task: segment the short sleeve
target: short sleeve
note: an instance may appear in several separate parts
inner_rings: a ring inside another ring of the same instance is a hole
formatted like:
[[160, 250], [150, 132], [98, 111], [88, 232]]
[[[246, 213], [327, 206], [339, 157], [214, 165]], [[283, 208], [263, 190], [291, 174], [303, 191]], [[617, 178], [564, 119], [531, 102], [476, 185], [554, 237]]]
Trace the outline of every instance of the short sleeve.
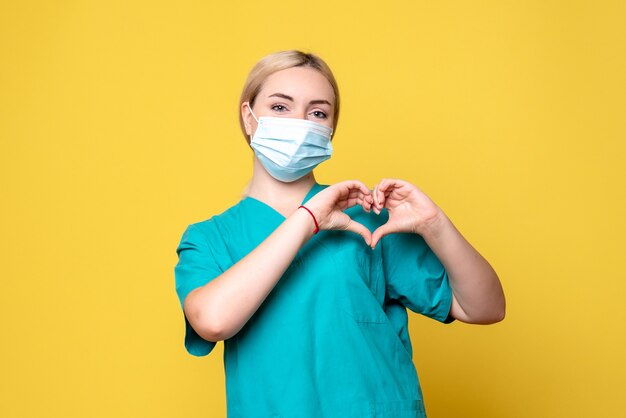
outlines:
[[[205, 235], [194, 225], [189, 225], [183, 234], [181, 241], [176, 251], [178, 255], [178, 261], [175, 267], [175, 276], [176, 290], [182, 309], [184, 306], [184, 300], [191, 291], [204, 285], [222, 273], [213, 255]], [[196, 333], [185, 316], [185, 349], [194, 356], [207, 356], [217, 343], [205, 340]]]
[[449, 314], [452, 301], [452, 291], [448, 279], [447, 273], [440, 261], [421, 236], [407, 233], [397, 233], [383, 237], [382, 242], [383, 267], [386, 283], [387, 298], [397, 300], [412, 311], [448, 324], [454, 320]]

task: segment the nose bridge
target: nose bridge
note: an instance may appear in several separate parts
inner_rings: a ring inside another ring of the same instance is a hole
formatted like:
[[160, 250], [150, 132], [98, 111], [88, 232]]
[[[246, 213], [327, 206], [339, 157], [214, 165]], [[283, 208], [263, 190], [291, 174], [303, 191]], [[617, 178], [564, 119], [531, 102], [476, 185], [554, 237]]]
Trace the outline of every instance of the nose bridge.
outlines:
[[305, 119], [307, 118], [306, 111], [306, 106], [303, 104], [296, 104], [295, 107], [294, 116], [301, 119]]

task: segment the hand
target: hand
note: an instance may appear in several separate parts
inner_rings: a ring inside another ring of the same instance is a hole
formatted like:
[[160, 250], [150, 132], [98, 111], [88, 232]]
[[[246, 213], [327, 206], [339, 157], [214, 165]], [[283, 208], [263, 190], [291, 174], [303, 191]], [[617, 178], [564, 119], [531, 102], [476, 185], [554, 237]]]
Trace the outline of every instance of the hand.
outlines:
[[361, 205], [366, 212], [370, 212], [373, 202], [373, 198], [369, 189], [364, 183], [354, 180], [349, 180], [332, 185], [319, 192], [307, 202], [306, 207], [313, 212], [318, 222], [320, 230], [344, 230], [354, 232], [362, 236], [367, 244], [371, 245], [371, 232], [366, 227], [352, 219], [342, 211], [356, 205]]
[[373, 195], [374, 204], [373, 209], [376, 214], [380, 214], [383, 207], [388, 210], [389, 218], [387, 222], [374, 231], [372, 235], [371, 247], [374, 248], [382, 237], [390, 233], [405, 232], [416, 233], [422, 235], [432, 225], [443, 215], [442, 211], [434, 204], [430, 198], [415, 186], [405, 181], [396, 179], [384, 179], [374, 188]]

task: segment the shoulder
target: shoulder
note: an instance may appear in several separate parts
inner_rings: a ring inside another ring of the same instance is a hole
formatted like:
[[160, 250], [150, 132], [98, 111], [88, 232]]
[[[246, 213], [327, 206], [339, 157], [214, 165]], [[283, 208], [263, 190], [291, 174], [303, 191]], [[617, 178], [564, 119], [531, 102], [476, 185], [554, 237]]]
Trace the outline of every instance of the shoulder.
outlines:
[[189, 224], [187, 228], [195, 229], [202, 232], [207, 232], [211, 230], [217, 226], [231, 222], [236, 221], [242, 216], [243, 204], [244, 200], [239, 201], [239, 202], [222, 212], [202, 221], [197, 222]]
[[183, 235], [183, 240], [187, 237], [196, 240], [201, 240], [210, 245], [215, 243], [215, 238], [217, 238], [224, 229], [229, 229], [231, 225], [239, 223], [243, 215], [242, 200], [219, 214], [214, 215], [207, 219], [189, 224], [188, 225]]

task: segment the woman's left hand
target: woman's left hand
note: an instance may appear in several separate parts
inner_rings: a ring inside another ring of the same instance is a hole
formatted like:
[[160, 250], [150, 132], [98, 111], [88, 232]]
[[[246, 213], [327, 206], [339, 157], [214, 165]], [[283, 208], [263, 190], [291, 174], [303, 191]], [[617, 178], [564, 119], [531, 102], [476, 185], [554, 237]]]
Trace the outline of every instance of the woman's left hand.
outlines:
[[378, 241], [384, 236], [392, 233], [403, 232], [416, 233], [422, 235], [432, 229], [444, 215], [440, 208], [425, 194], [415, 186], [405, 181], [397, 179], [383, 179], [375, 187], [372, 194], [374, 201], [372, 208], [378, 215], [384, 207], [388, 210], [389, 218], [386, 223], [375, 230], [372, 236], [371, 247], [375, 248]]
[[398, 232], [407, 232], [421, 235], [443, 265], [448, 275], [453, 293], [450, 311], [451, 316], [464, 322], [485, 324], [497, 322], [503, 319], [505, 314], [505, 298], [499, 278], [491, 266], [464, 238], [438, 206], [433, 203], [431, 199], [415, 186], [405, 181], [396, 179], [384, 179], [374, 188], [372, 209], [378, 214], [385, 207], [389, 213], [389, 220], [372, 233], [371, 245], [372, 249], [384, 235]]

